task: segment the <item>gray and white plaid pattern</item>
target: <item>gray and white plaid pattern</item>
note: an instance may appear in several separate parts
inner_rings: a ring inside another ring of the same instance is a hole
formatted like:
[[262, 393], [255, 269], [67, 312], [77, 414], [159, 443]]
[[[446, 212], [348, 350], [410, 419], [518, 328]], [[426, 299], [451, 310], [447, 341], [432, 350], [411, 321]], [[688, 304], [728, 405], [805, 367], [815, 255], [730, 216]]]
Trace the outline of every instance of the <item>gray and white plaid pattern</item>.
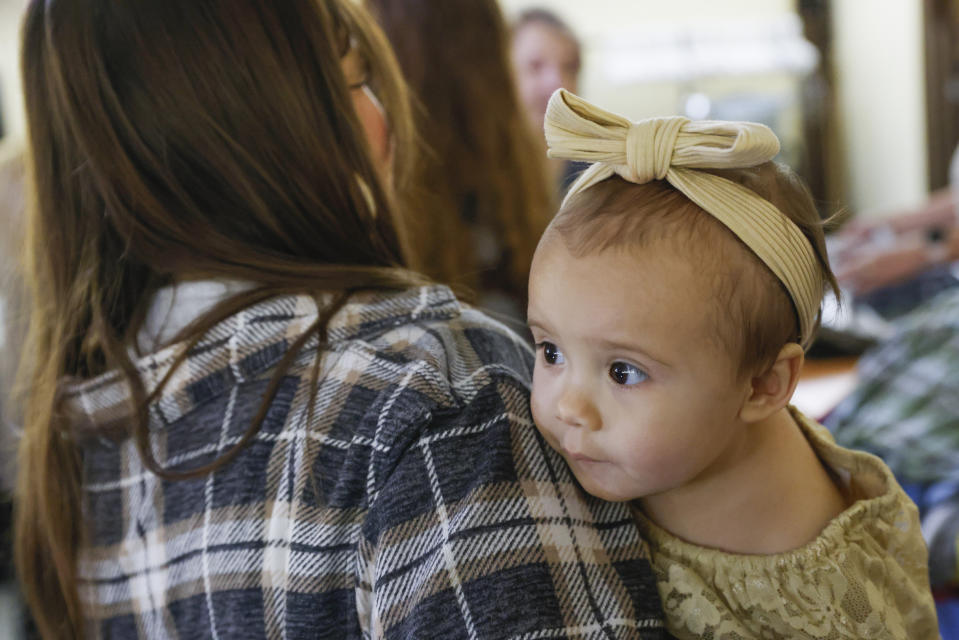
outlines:
[[953, 289], [942, 293], [900, 320], [895, 335], [865, 354], [858, 363], [859, 382], [855, 390], [822, 421], [834, 433], [838, 443], [848, 448], [862, 449], [881, 456], [901, 482], [920, 483], [959, 479], [959, 290]]
[[[89, 424], [117, 424], [127, 412], [127, 386], [114, 374], [75, 384], [67, 392], [67, 410], [85, 416], [75, 434], [82, 446], [87, 537], [80, 558], [81, 595], [90, 616], [90, 636], [110, 638], [662, 638], [661, 612], [647, 552], [624, 505], [599, 502], [580, 490], [561, 458], [547, 447], [532, 425], [528, 400], [533, 354], [521, 340], [481, 314], [460, 306], [444, 287], [427, 287], [398, 293], [357, 295], [332, 318], [312, 415], [309, 375], [318, 344], [311, 341], [284, 377], [257, 436], [234, 462], [202, 478], [168, 482], [145, 470], [131, 441], [88, 432]], [[150, 409], [152, 450], [165, 469], [188, 470], [212, 461], [238, 441], [252, 420], [276, 364], [318, 314], [313, 298], [289, 296], [259, 304], [217, 325], [191, 353]], [[144, 358], [137, 365], [149, 389], [164, 376], [181, 346], [176, 345]]]

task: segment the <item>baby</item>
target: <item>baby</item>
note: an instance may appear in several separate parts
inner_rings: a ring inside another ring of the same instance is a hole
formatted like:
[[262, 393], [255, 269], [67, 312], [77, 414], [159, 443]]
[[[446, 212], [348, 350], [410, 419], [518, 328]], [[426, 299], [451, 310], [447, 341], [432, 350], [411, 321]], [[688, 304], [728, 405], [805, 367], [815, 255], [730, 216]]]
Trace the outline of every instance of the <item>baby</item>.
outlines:
[[553, 157], [594, 162], [573, 187], [537, 249], [530, 276], [528, 321], [537, 347], [532, 399], [533, 417], [545, 440], [563, 456], [586, 491], [610, 501], [635, 501], [637, 522], [650, 544], [669, 632], [678, 638], [939, 638], [917, 512], [880, 459], [836, 446], [827, 431], [788, 405], [819, 318], [823, 290], [837, 288], [826, 257], [821, 223], [807, 190], [790, 170], [770, 162], [780, 147], [770, 129], [753, 123], [693, 122], [681, 117], [631, 122], [560, 89], [552, 97], [546, 119], [547, 138]]

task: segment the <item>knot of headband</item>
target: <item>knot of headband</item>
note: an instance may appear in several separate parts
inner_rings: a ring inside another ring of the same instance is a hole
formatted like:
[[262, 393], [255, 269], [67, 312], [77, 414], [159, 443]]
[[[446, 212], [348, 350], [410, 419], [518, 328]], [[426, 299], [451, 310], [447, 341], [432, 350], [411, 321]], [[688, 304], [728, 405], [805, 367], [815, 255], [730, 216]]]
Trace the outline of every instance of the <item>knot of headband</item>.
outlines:
[[816, 254], [799, 227], [772, 204], [744, 186], [700, 169], [747, 168], [769, 161], [779, 152], [779, 141], [770, 129], [760, 124], [744, 122], [693, 121], [683, 117], [653, 118], [636, 122], [604, 110], [563, 89], [558, 89], [550, 99], [545, 118], [545, 131], [550, 157], [589, 162], [593, 163], [570, 188], [566, 199], [616, 174], [628, 181], [641, 184], [653, 180], [666, 180], [701, 208], [719, 220], [745, 243], [783, 283], [796, 309], [803, 345], [808, 344], [811, 339], [823, 292], [822, 278]]

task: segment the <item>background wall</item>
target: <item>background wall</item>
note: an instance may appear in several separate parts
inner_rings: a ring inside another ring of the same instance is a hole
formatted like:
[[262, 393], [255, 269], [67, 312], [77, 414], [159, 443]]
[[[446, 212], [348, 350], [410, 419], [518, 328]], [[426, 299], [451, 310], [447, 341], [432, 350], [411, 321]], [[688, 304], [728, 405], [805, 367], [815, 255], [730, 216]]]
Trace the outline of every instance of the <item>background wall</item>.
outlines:
[[[922, 44], [922, 3], [914, 0], [832, 0], [836, 99], [840, 131], [839, 152], [845, 180], [841, 205], [864, 215], [877, 215], [920, 202], [927, 194], [925, 98]], [[634, 118], [681, 113], [690, 82], [651, 81], [624, 83], [612, 67], [625, 42], [648, 41], [677, 30], [695, 30], [732, 19], [746, 23], [788, 24], [795, 15], [797, 0], [499, 0], [508, 18], [529, 6], [548, 6], [564, 17], [581, 37], [585, 50], [581, 92], [589, 98]], [[754, 94], [763, 91], [773, 100], [791, 102], [798, 108], [797, 84], [790, 74], [779, 72], [721, 79], [701, 78], [695, 82], [696, 89], [714, 93]], [[799, 115], [786, 110], [778, 132], [787, 148]], [[649, 63], [636, 57], [630, 64], [643, 66]]]
[[13, 137], [22, 137], [25, 125], [22, 101], [19, 86], [18, 51], [19, 47], [19, 18], [26, 4], [25, 0], [0, 0], [0, 107], [2, 111], [5, 131]]
[[843, 135], [848, 193], [851, 204], [864, 215], [876, 215], [894, 208], [910, 206], [920, 201], [927, 193], [926, 121], [922, 37], [922, 2], [915, 0], [834, 0], [832, 4], [836, 71], [836, 84]]
[[[846, 181], [843, 205], [865, 215], [875, 215], [919, 202], [927, 193], [926, 129], [920, 3], [915, 0], [883, 0], [881, 5], [874, 0], [832, 0], [837, 101], [842, 138], [840, 148]], [[585, 50], [581, 92], [591, 99], [636, 118], [680, 112], [688, 95], [697, 91], [746, 95], [763, 89], [776, 100], [795, 102], [795, 83], [784, 73], [762, 73], [730, 80], [697, 79], [695, 83], [663, 81], [647, 73], [643, 82], [630, 81], [623, 72], [623, 52], [637, 52], [657, 38], [734, 19], [775, 23], [794, 15], [796, 0], [500, 0], [508, 17], [527, 6], [549, 5], [566, 18], [582, 38]], [[0, 0], [0, 104], [7, 133], [18, 138], [24, 133], [24, 116], [18, 84], [19, 19], [27, 0]], [[785, 145], [798, 115], [784, 110]], [[648, 70], [658, 62], [640, 58], [635, 67]]]
[[[676, 105], [686, 90], [683, 85], [661, 78], [657, 80], [648, 70], [650, 66], [668, 67], [670, 60], [651, 60], [643, 55], [669, 39], [682, 39], [691, 30], [699, 29], [711, 23], [739, 20], [775, 19], [794, 14], [792, 0], [627, 0], [499, 0], [504, 12], [510, 19], [527, 7], [544, 6], [555, 11], [567, 21], [582, 41], [584, 51], [580, 90], [584, 95], [610, 108], [636, 118], [676, 113]], [[646, 72], [647, 79], [641, 83], [627, 83], [624, 72], [629, 65]]]

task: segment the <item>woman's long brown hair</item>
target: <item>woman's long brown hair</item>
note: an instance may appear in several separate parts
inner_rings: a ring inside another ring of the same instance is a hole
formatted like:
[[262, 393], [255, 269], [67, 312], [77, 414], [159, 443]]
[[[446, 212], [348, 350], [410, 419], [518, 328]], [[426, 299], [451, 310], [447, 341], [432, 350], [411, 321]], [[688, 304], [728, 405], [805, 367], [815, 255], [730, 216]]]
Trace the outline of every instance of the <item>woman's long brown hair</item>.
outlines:
[[[473, 238], [467, 225], [478, 223], [494, 230], [508, 255], [501, 273], [492, 274], [498, 285], [524, 300], [532, 254], [553, 212], [553, 195], [541, 149], [528, 125], [516, 92], [509, 58], [510, 35], [496, 0], [365, 0], [389, 38], [418, 106], [419, 129], [430, 152], [422, 155], [413, 170], [412, 182], [426, 190], [417, 197], [416, 218], [411, 221], [411, 240], [425, 263], [422, 270], [438, 281], [479, 289], [482, 281]], [[477, 221], [464, 220], [463, 215], [476, 215]]]
[[[402, 177], [411, 131], [404, 88], [382, 35], [349, 0], [32, 0], [23, 25], [22, 59], [32, 178], [27, 265], [33, 303], [23, 384], [27, 391], [16, 500], [15, 555], [26, 598], [42, 637], [80, 637], [84, 618], [77, 585], [77, 556], [84, 542], [80, 455], [57, 401], [61, 382], [118, 369], [126, 375], [133, 395], [128, 430], [149, 469], [164, 477], [178, 477], [153, 458], [148, 444], [146, 405], [161, 389], [146, 391], [128, 354], [153, 291], [180, 278], [233, 278], [257, 282], [255, 290], [224, 302], [180, 337], [194, 344], [212, 324], [240, 308], [276, 294], [333, 292], [339, 302], [355, 290], [403, 287], [422, 280], [407, 271], [407, 246], [398, 212], [379, 180], [339, 62], [350, 47], [358, 47], [370, 64], [370, 79], [389, 113], [397, 173]], [[322, 342], [329, 309], [313, 327]], [[259, 417], [251, 424], [244, 443], [259, 429]], [[239, 452], [237, 448], [215, 463], [223, 464]], [[290, 355], [275, 374], [278, 380]], [[209, 472], [209, 465], [188, 475]]]

